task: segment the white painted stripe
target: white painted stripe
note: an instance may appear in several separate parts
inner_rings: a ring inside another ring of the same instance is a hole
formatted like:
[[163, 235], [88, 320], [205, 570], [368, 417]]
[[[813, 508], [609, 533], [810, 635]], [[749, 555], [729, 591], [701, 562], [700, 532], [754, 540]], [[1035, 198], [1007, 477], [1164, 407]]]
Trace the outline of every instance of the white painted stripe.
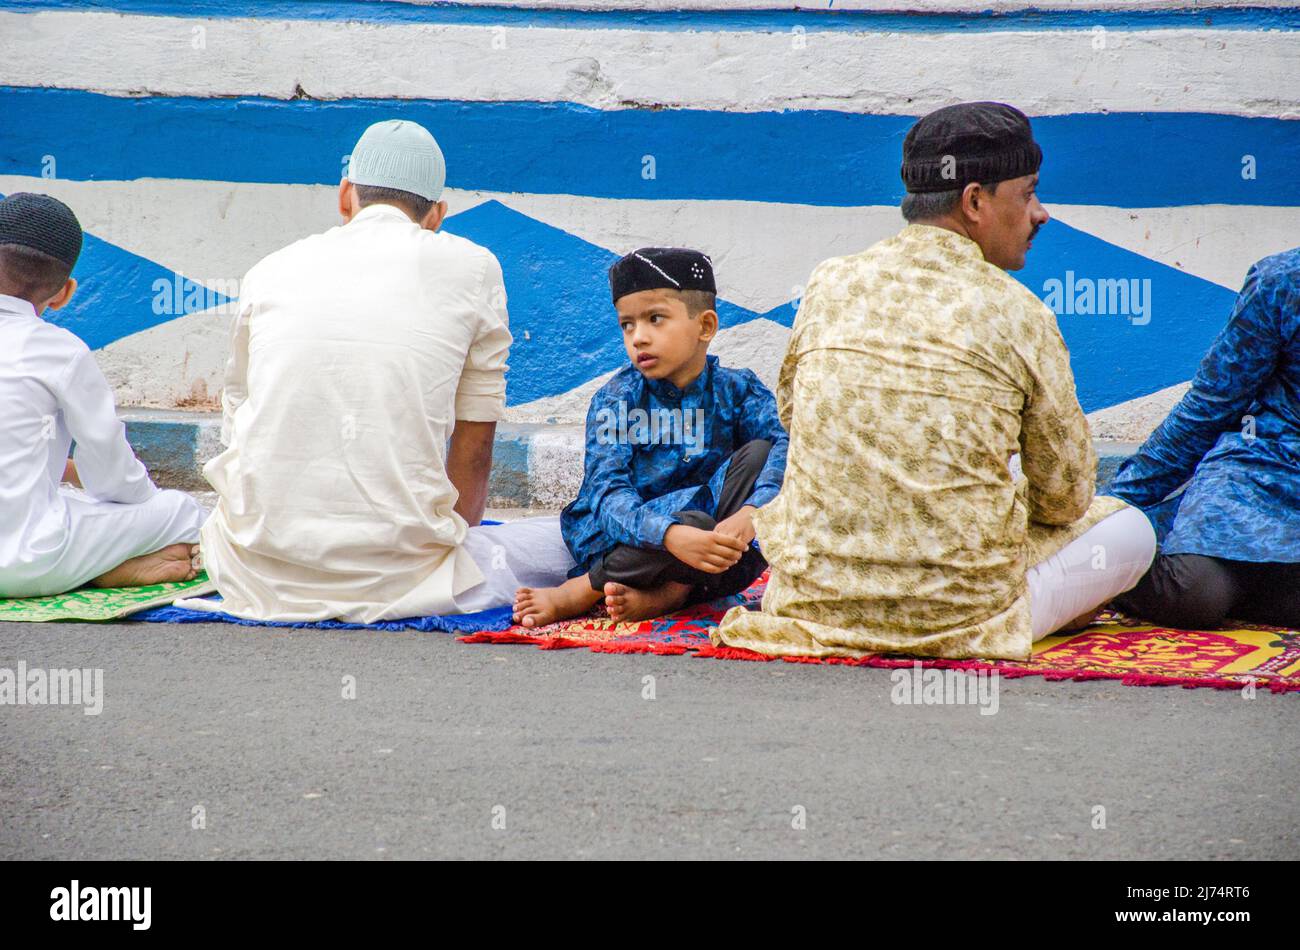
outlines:
[[[452, 217], [487, 200], [497, 200], [517, 211], [621, 255], [646, 245], [696, 246], [713, 256], [722, 298], [757, 312], [765, 312], [799, 297], [799, 286], [823, 258], [856, 252], [899, 229], [902, 223], [896, 207], [829, 207], [734, 201], [661, 201], [448, 190], [445, 195]], [[85, 230], [192, 279], [220, 289], [238, 279], [262, 257], [298, 239], [339, 224], [334, 187], [193, 180], [143, 179], [124, 181], [83, 181], [0, 175], [0, 193], [35, 191], [57, 196], [76, 210]]]
[[[829, 207], [754, 202], [609, 199], [573, 196], [449, 191], [445, 195], [452, 217], [489, 199], [620, 255], [650, 244], [696, 246], [714, 259], [721, 297], [760, 314], [792, 301], [815, 265], [829, 257], [854, 253], [899, 230], [903, 221], [893, 206]], [[0, 193], [36, 191], [55, 195], [74, 208], [87, 231], [218, 290], [238, 279], [263, 256], [298, 239], [339, 224], [334, 187], [185, 180], [80, 181], [0, 175]], [[1215, 205], [1144, 209], [1049, 204], [1047, 209], [1062, 222], [1132, 251], [1236, 291], [1251, 263], [1300, 243], [1300, 208]]]
[[1240, 288], [1249, 267], [1260, 259], [1300, 245], [1300, 208], [1214, 205], [1195, 205], [1167, 208], [1122, 208], [1074, 205], [1048, 205], [1049, 212], [1071, 226], [1156, 261], [1216, 283], [1235, 292]]
[[517, 101], [570, 101], [606, 109], [652, 105], [747, 111], [809, 109], [912, 115], [958, 101], [986, 98], [1009, 100], [1033, 115], [1104, 111], [1190, 111], [1259, 116], [1300, 117], [1300, 32], [1212, 30], [1108, 31], [1101, 49], [1088, 31], [981, 33], [820, 33], [683, 32], [363, 24], [335, 21], [206, 20], [86, 12], [0, 13], [0, 36], [23, 37], [0, 55], [0, 84], [88, 89], [120, 95], [268, 96], [288, 99], [300, 88], [316, 98], [381, 97]]
[[614, 199], [532, 194], [499, 196], [499, 200], [522, 213], [622, 255], [645, 245], [691, 246], [710, 254], [722, 298], [756, 312], [765, 312], [801, 296], [801, 286], [818, 263], [829, 257], [854, 253], [899, 230], [903, 223], [897, 207], [829, 207], [737, 201], [685, 201]]
[[[260, 258], [299, 239], [342, 223], [337, 210], [336, 186], [275, 184], [146, 178], [127, 181], [83, 181], [0, 175], [0, 193], [31, 191], [48, 194], [67, 202], [76, 212], [84, 230], [179, 273], [185, 277], [217, 288], [239, 280]], [[449, 191], [444, 196], [453, 215], [492, 197], [472, 192]]]

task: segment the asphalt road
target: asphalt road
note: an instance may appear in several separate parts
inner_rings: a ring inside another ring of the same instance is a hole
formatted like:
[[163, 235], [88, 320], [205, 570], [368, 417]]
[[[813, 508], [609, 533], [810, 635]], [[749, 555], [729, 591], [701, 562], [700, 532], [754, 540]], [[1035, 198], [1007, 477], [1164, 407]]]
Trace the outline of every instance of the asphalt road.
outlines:
[[[998, 713], [981, 716], [976, 706], [909, 706], [892, 704], [890, 671], [461, 644], [448, 634], [257, 630], [234, 625], [0, 624], [0, 668], [103, 668], [104, 708], [96, 717], [69, 706], [0, 706], [0, 858], [412, 858], [431, 857], [1280, 858], [1300, 853], [1300, 798], [1295, 791], [1300, 696], [1121, 686], [1109, 682], [1050, 683], [1034, 677], [1000, 682]], [[356, 698], [344, 699], [344, 677], [355, 677]], [[655, 699], [642, 698], [652, 675]]]

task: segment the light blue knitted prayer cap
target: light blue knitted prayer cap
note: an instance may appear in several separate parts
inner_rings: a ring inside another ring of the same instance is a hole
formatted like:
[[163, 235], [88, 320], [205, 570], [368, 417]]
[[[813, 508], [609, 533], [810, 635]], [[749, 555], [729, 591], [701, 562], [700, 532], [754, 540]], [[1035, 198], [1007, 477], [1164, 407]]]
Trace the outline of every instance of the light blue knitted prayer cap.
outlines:
[[355, 184], [378, 186], [406, 191], [432, 201], [438, 200], [444, 190], [446, 175], [445, 161], [442, 151], [431, 133], [419, 124], [403, 120], [387, 120], [373, 124], [365, 130], [353, 149], [348, 164], [347, 179]]

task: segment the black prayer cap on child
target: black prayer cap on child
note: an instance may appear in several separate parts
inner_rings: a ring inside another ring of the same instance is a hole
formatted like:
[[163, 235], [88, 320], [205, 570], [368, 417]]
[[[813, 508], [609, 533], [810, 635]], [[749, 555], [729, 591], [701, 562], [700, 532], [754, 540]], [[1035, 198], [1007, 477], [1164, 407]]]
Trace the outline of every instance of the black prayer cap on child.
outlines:
[[1042, 163], [1042, 150], [1033, 137], [1028, 118], [1012, 106], [994, 102], [969, 102], [941, 108], [919, 119], [908, 132], [904, 141], [901, 176], [909, 193], [926, 193], [960, 189], [973, 182], [992, 183], [1037, 173]]
[[50, 196], [32, 193], [15, 193], [0, 201], [0, 245], [17, 245], [37, 250], [73, 267], [82, 249], [83, 233], [76, 216], [66, 204]]
[[610, 268], [609, 277], [613, 302], [629, 294], [645, 290], [666, 289], [683, 291], [694, 290], [716, 293], [716, 287], [711, 259], [704, 253], [693, 249], [668, 247], [647, 247], [633, 251], [619, 260]]

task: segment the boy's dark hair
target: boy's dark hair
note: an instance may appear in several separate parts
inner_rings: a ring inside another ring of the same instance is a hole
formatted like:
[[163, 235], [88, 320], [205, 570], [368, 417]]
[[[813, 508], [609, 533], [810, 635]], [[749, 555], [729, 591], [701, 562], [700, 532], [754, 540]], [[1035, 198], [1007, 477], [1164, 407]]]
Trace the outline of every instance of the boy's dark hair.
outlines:
[[[906, 193], [901, 205], [901, 213], [905, 220], [910, 223], [927, 221], [942, 217], [958, 206], [965, 187], [961, 188], [936, 192]], [[981, 188], [995, 195], [999, 182], [981, 183]]]
[[695, 318], [705, 311], [710, 310], [716, 311], [716, 294], [709, 291], [690, 289], [692, 290], [673, 290], [667, 291], [674, 294], [685, 304], [690, 317]]
[[19, 244], [0, 244], [0, 293], [28, 300], [34, 304], [41, 303], [58, 293], [68, 279], [72, 269], [71, 265], [39, 250]]
[[371, 204], [378, 203], [395, 204], [405, 211], [417, 222], [422, 221], [436, 202], [407, 191], [382, 186], [354, 184], [359, 203], [363, 208]]

